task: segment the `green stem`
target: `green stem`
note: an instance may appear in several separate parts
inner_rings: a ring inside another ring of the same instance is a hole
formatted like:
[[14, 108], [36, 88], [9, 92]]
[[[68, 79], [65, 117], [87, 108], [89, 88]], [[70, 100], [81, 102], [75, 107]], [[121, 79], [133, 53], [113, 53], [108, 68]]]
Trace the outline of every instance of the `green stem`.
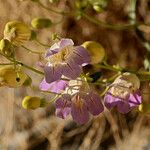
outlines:
[[14, 65], [14, 63], [3, 63], [1, 64], [0, 65], [4, 66], [2, 65]]
[[122, 30], [135, 29], [135, 27], [139, 24], [122, 24], [124, 25], [118, 24], [119, 25], [114, 24], [106, 23], [95, 18], [88, 15], [84, 13], [82, 13], [82, 16], [88, 20], [89, 21], [97, 25], [110, 29], [118, 30]]
[[42, 75], [44, 75], [44, 73], [38, 70], [27, 65], [17, 60], [13, 59], [10, 58], [1, 53], [0, 54], [1, 55], [5, 57], [5, 58], [12, 62], [17, 63], [15, 64], [20, 64], [22, 66], [30, 70], [32, 70], [32, 71]]
[[37, 39], [34, 40], [40, 45], [46, 47], [51, 47], [51, 45], [48, 45], [41, 42]]
[[51, 12], [62, 15], [69, 14], [66, 12], [60, 11], [62, 12], [58, 11], [57, 11], [45, 6], [46, 5], [42, 5], [44, 4], [39, 1], [38, 4], [43, 8]]
[[22, 45], [21, 47], [27, 50], [28, 52], [36, 54], [43, 54], [45, 52], [43, 51], [44, 52], [34, 51]]

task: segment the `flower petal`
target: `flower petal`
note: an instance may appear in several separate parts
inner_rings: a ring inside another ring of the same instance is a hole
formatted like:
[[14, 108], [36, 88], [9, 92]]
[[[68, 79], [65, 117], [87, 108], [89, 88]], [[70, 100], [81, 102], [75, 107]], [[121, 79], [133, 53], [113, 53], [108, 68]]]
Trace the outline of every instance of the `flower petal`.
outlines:
[[61, 66], [57, 66], [49, 65], [51, 66], [46, 66], [44, 67], [45, 79], [47, 83], [50, 83], [60, 79], [62, 75], [61, 71], [62, 73], [62, 69]]
[[72, 104], [71, 111], [72, 116], [74, 121], [79, 124], [83, 124], [87, 122], [88, 122], [89, 118], [89, 114], [86, 106], [84, 104], [83, 106], [80, 110], [78, 107], [77, 108], [75, 104]]
[[125, 102], [121, 101], [123, 102], [119, 102], [117, 105], [117, 108], [119, 112], [124, 114], [129, 112], [130, 110], [129, 104]]
[[91, 92], [88, 94], [87, 95], [85, 98], [85, 101], [87, 105], [88, 109], [93, 115], [97, 115], [101, 113], [104, 109], [103, 104], [102, 106], [101, 100], [98, 94], [94, 93], [95, 92]]
[[130, 94], [128, 101], [128, 102], [130, 106], [130, 108], [135, 106], [139, 106], [142, 102], [142, 100], [141, 95], [139, 91], [135, 92], [137, 93]]
[[107, 93], [104, 97], [104, 103], [107, 109], [111, 109], [117, 105], [121, 100], [115, 97], [109, 93]]
[[55, 111], [56, 115], [57, 116], [63, 119], [65, 118], [70, 114], [71, 110], [71, 99], [70, 101], [71, 97], [71, 96], [67, 94], [64, 94], [62, 97], [57, 100], [55, 104], [56, 112]]
[[70, 39], [64, 38], [63, 40], [62, 38], [59, 44], [61, 49], [62, 49], [67, 46], [70, 46], [68, 45], [73, 46], [74, 44], [74, 42]]
[[90, 56], [88, 52], [84, 47], [80, 46], [76, 46], [75, 49], [77, 51], [74, 51], [75, 53], [83, 58], [83, 62], [89, 64], [91, 60]]
[[63, 66], [63, 75], [69, 78], [74, 79], [75, 79], [80, 75], [81, 71], [81, 67], [78, 66], [80, 65], [75, 64], [71, 59], [70, 62], [69, 62]]
[[67, 85], [67, 81], [60, 80], [56, 81], [55, 81], [51, 83], [50, 84], [45, 81], [45, 77], [40, 84], [39, 88], [44, 91], [50, 90], [52, 92], [59, 93], [63, 92], [61, 91], [66, 89], [64, 88], [66, 88], [68, 84]]

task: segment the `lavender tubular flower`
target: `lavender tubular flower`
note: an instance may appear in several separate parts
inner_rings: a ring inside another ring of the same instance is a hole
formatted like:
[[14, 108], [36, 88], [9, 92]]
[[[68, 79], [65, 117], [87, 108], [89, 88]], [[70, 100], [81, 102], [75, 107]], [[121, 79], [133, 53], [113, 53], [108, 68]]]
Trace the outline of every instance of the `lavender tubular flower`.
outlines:
[[110, 109], [114, 107], [118, 107], [117, 108], [120, 113], [128, 113], [131, 109], [133, 107], [139, 106], [142, 102], [142, 100], [141, 95], [139, 90], [140, 84], [140, 82], [138, 78], [135, 74], [129, 73], [125, 73], [123, 74], [117, 78], [115, 80], [110, 87], [110, 88], [106, 94], [104, 98], [104, 103], [107, 108]]
[[[69, 84], [70, 88], [69, 86], [66, 90], [67, 94], [63, 94], [62, 97], [57, 100], [55, 105], [56, 109], [56, 115], [61, 118], [65, 118], [67, 115], [71, 113], [73, 119], [76, 123], [81, 124], [88, 122], [90, 113], [94, 115], [99, 115], [104, 109], [100, 99], [99, 95], [90, 89], [89, 88], [88, 84], [83, 81], [80, 80], [80, 82], [76, 80], [71, 80]], [[73, 85], [73, 89], [72, 87]]]
[[90, 57], [87, 51], [81, 46], [73, 46], [74, 44], [72, 40], [70, 39], [61, 39], [59, 42], [54, 44], [47, 52], [45, 57], [47, 61], [47, 63], [44, 68], [45, 75], [45, 79], [47, 83], [51, 83], [52, 82], [60, 79], [62, 75], [63, 75], [71, 79], [76, 79], [80, 74], [82, 70], [81, 69], [82, 64], [88, 64], [90, 61]]

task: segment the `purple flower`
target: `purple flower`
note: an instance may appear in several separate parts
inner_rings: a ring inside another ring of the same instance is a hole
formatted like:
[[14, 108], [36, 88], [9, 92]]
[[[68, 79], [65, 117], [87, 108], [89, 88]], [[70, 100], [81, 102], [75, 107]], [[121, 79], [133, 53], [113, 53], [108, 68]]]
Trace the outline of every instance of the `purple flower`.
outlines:
[[90, 62], [90, 57], [86, 49], [85, 49], [81, 46], [74, 46], [74, 44], [72, 40], [70, 39], [61, 39], [59, 42], [54, 44], [47, 52], [45, 58], [47, 60], [47, 64], [44, 66], [45, 78], [46, 82], [49, 83], [60, 79], [62, 75], [63, 75], [71, 79], [76, 79], [80, 74], [82, 70], [81, 69], [82, 64], [86, 64]]
[[94, 91], [90, 91], [86, 93], [82, 92], [79, 92], [71, 96], [67, 95], [67, 98], [65, 93], [65, 95], [61, 95], [63, 96], [57, 100], [55, 105], [56, 109], [56, 115], [61, 118], [64, 118], [71, 113], [72, 116], [74, 121], [79, 124], [83, 124], [87, 122], [89, 119], [89, 112], [94, 115], [98, 115], [99, 114], [104, 110], [103, 105], [102, 106], [101, 100], [97, 93], [93, 92]]
[[142, 102], [142, 100], [141, 95], [139, 90], [140, 84], [140, 82], [138, 78], [135, 74], [128, 73], [124, 73], [124, 74], [115, 79], [115, 80], [110, 87], [108, 91], [105, 95], [104, 99], [104, 103], [107, 108], [110, 109], [114, 107], [118, 107], [117, 108], [120, 113], [128, 113], [131, 109], [133, 107], [139, 106]]
[[47, 83], [45, 79], [45, 77], [40, 84], [39, 88], [43, 91], [47, 91], [50, 90], [51, 92], [60, 93], [64, 90], [66, 89], [64, 88], [66, 88], [68, 84], [67, 81], [60, 80], [52, 82], [53, 83]]

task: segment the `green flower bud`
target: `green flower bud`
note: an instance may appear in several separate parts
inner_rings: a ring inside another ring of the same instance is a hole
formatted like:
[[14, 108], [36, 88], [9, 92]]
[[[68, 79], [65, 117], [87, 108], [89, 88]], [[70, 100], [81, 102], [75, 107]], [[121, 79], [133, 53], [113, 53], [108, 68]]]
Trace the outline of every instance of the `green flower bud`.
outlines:
[[13, 44], [17, 46], [18, 46], [29, 40], [31, 35], [31, 31], [29, 27], [25, 24], [17, 21], [10, 21], [12, 22], [8, 22], [5, 26], [4, 33], [4, 38], [7, 39]]
[[34, 18], [31, 23], [32, 27], [38, 29], [48, 28], [52, 26], [52, 23], [50, 19], [46, 18]]
[[37, 108], [46, 106], [47, 103], [46, 103], [45, 99], [39, 97], [35, 97], [28, 96], [24, 97], [24, 98], [22, 102], [22, 107], [26, 109], [36, 109]]
[[105, 51], [101, 44], [98, 43], [94, 41], [89, 41], [85, 42], [81, 45], [86, 49], [87, 49], [91, 57], [91, 64], [96, 64], [102, 62], [105, 56]]
[[16, 88], [23, 85], [23, 84], [27, 78], [27, 75], [23, 72], [20, 70], [16, 70], [15, 71], [14, 66], [3, 66], [5, 67], [1, 67], [0, 70], [0, 86], [7, 86], [11, 88]]
[[139, 105], [138, 110], [143, 113], [148, 114], [150, 114], [150, 103], [141, 103], [143, 104]]
[[6, 39], [2, 39], [0, 42], [0, 47], [1, 53], [3, 53], [5, 55], [10, 57], [11, 56], [14, 54], [13, 47], [13, 45]]

